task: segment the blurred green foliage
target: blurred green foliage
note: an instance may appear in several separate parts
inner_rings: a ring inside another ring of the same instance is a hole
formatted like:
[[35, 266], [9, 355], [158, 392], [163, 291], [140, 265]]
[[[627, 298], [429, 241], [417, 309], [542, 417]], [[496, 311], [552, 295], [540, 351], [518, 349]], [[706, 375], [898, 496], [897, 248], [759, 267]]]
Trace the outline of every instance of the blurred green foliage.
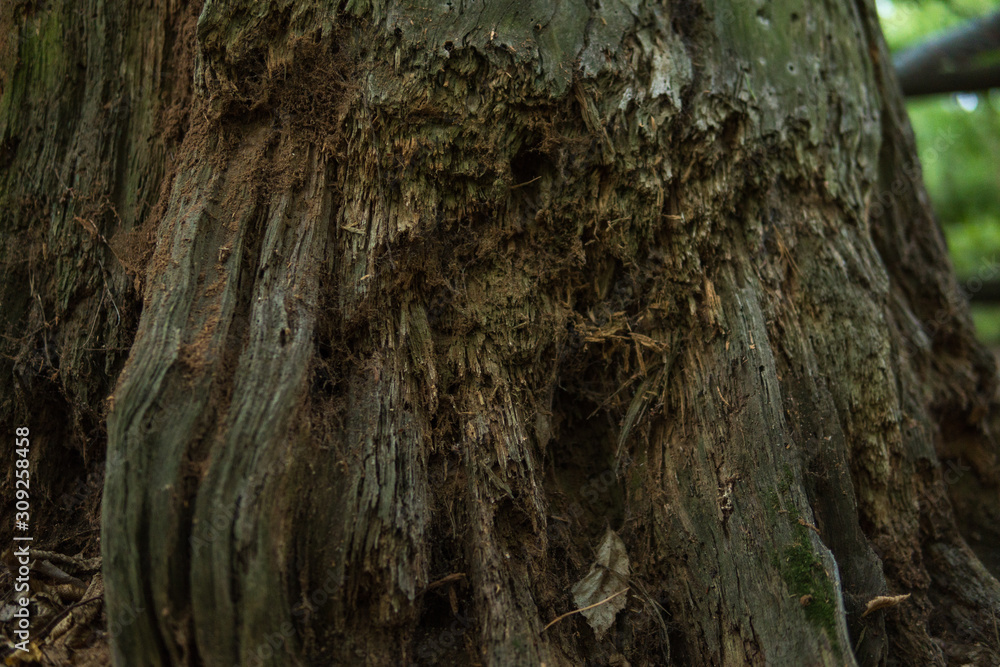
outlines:
[[996, 347], [1000, 338], [1000, 305], [985, 304], [973, 307], [972, 312], [974, 323], [978, 334], [981, 339], [992, 347]]
[[968, 21], [990, 13], [998, 8], [996, 0], [876, 0], [880, 20], [888, 45], [893, 52], [913, 46], [923, 42], [934, 33], [950, 29]]
[[[907, 105], [916, 138], [927, 189], [946, 236], [956, 271], [962, 281], [1000, 277], [1000, 88], [987, 93], [932, 96], [910, 100]], [[888, 44], [893, 52], [924, 42], [935, 34], [1000, 9], [996, 0], [877, 0], [879, 15]], [[1000, 305], [973, 307], [973, 316], [980, 338], [993, 345], [1000, 343]]]

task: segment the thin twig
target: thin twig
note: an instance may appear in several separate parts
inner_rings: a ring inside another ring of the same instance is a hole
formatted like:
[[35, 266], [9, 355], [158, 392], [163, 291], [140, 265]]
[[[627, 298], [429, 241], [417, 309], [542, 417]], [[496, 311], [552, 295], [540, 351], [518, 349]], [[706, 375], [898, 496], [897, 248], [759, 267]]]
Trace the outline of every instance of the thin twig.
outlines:
[[[99, 258], [98, 261], [102, 269], [102, 277], [104, 281], [105, 287], [109, 294], [118, 318], [118, 324], [121, 324], [121, 314], [114, 300], [113, 292], [112, 292], [107, 280], [107, 275], [108, 273], [104, 266], [102, 261]], [[116, 258], [123, 267], [124, 265], [118, 257], [115, 253]], [[110, 249], [111, 245], [105, 242]], [[113, 249], [112, 252], [114, 254]]]
[[436, 581], [429, 584], [421, 593], [422, 594], [427, 592], [433, 589], [454, 581], [456, 581], [467, 578], [465, 573], [452, 573]]
[[817, 534], [822, 535], [818, 528], [814, 525], [806, 521], [801, 517], [798, 519], [798, 523], [803, 526], [811, 529], [817, 533]]
[[531, 180], [514, 185], [513, 185], [508, 189], [512, 190], [520, 188], [530, 184], [540, 179], [542, 175], [539, 175], [532, 179]]
[[618, 596], [630, 590], [630, 588], [626, 588], [609, 596], [603, 600], [588, 606], [565, 613], [556, 618], [543, 628], [542, 632], [545, 632], [550, 627], [564, 618], [577, 613], [591, 609], [606, 603]]
[[719, 395], [720, 398], [726, 406], [727, 408], [731, 408], [730, 404], [724, 397], [721, 393], [721, 389], [717, 386], [717, 391]]
[[40, 644], [43, 639], [54, 629], [58, 622], [65, 618], [70, 612], [87, 604], [94, 602], [99, 602], [103, 600], [103, 596], [97, 596], [78, 602], [63, 609], [59, 612], [37, 633], [33, 633], [33, 639]]

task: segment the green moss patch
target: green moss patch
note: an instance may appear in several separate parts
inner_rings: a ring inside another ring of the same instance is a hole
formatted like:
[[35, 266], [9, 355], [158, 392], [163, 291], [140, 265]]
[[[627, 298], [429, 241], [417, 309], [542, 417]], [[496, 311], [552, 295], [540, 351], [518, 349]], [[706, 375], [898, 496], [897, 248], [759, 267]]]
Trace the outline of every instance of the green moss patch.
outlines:
[[834, 646], [837, 646], [835, 626], [836, 620], [835, 595], [833, 584], [822, 565], [809, 546], [809, 537], [803, 528], [798, 540], [784, 551], [781, 566], [782, 576], [792, 594], [799, 598], [808, 621], [824, 630]]

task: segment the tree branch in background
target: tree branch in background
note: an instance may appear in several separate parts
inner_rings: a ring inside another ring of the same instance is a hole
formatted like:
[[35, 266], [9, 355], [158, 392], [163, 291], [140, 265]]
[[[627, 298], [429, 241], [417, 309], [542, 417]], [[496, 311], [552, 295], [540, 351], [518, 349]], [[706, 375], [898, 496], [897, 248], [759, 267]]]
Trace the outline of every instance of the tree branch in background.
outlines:
[[972, 61], [985, 52], [1000, 49], [1000, 11], [986, 17], [969, 22], [900, 53], [894, 57], [895, 68], [904, 94], [909, 97], [934, 94], [978, 91], [1000, 86], [1000, 63], [976, 66]]
[[989, 281], [985, 282], [972, 280], [968, 281], [962, 283], [962, 289], [970, 302], [979, 303], [1000, 303], [1000, 281]]

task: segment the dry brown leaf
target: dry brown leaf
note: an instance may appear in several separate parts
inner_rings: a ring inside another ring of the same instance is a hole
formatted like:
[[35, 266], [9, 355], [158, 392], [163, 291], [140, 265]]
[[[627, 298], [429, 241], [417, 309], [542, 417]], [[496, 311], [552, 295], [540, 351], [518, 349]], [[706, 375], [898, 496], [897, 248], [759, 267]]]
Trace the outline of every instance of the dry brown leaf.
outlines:
[[43, 656], [37, 645], [33, 642], [27, 643], [27, 651], [16, 649], [5, 658], [4, 664], [11, 667], [16, 667], [25, 666], [41, 662]]
[[911, 593], [897, 596], [878, 596], [869, 601], [863, 614], [862, 618], [875, 611], [886, 608], [895, 606], [910, 597]]
[[629, 573], [629, 560], [624, 544], [618, 535], [608, 528], [597, 551], [597, 557], [586, 576], [575, 584], [571, 590], [576, 603], [599, 639], [603, 636], [613, 623], [618, 612], [626, 606], [626, 597], [618, 597], [626, 590]]

